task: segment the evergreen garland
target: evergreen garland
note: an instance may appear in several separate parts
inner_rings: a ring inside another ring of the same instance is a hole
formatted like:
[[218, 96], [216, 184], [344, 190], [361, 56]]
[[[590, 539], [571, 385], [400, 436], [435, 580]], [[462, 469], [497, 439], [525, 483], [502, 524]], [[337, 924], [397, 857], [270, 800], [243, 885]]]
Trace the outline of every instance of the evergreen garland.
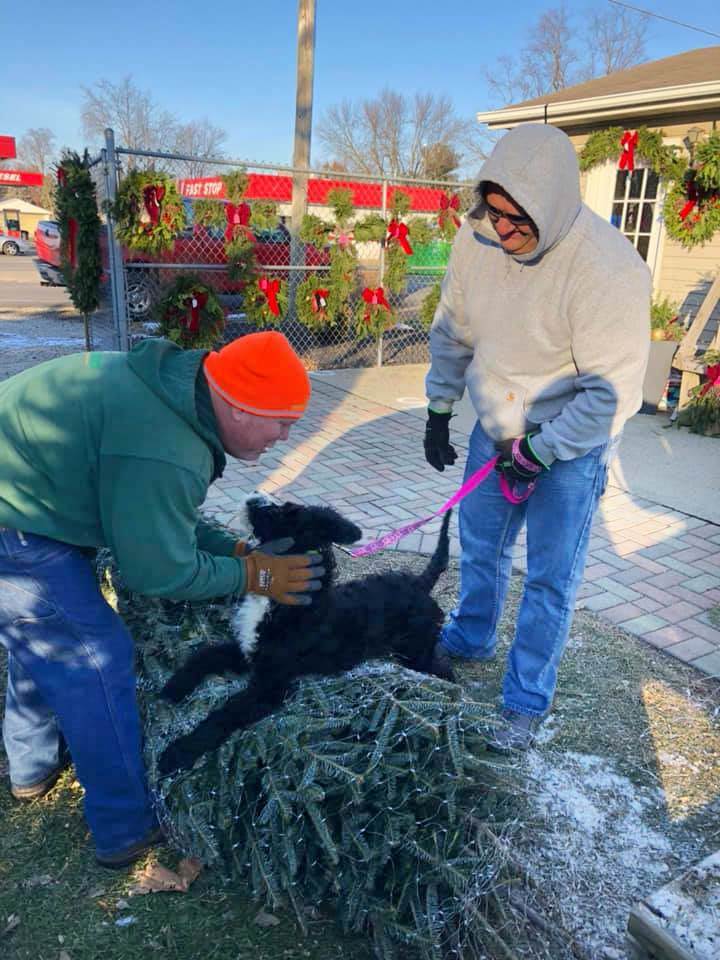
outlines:
[[184, 229], [186, 222], [184, 206], [173, 179], [166, 174], [151, 169], [130, 171], [121, 183], [112, 211], [116, 226], [116, 233], [119, 241], [130, 249], [152, 254], [172, 249], [175, 238]]
[[241, 230], [236, 230], [232, 239], [225, 242], [225, 252], [227, 260], [227, 278], [234, 283], [241, 283], [246, 287], [252, 285], [257, 278], [257, 259], [255, 238]]
[[253, 201], [251, 204], [251, 213], [250, 224], [253, 229], [262, 230], [273, 230], [278, 226], [279, 218], [277, 204], [272, 202], [260, 201]]
[[493, 710], [456, 686], [394, 666], [368, 665], [340, 678], [302, 679], [295, 693], [275, 715], [231, 736], [217, 751], [202, 758], [192, 770], [159, 781], [155, 763], [166, 746], [244, 686], [243, 678], [209, 678], [180, 708], [158, 699], [158, 691], [170, 675], [193, 651], [209, 643], [228, 641], [233, 603], [174, 603], [126, 592], [104, 553], [100, 559], [106, 591], [116, 588], [119, 611], [135, 638], [138, 661], [138, 695], [145, 728], [145, 756], [150, 784], [159, 797], [167, 827], [179, 848], [221, 871], [228, 880], [246, 880], [255, 898], [272, 907], [288, 906], [305, 932], [309, 906], [333, 907], [344, 930], [369, 936], [378, 958], [411, 957], [436, 960], [450, 951], [456, 956], [514, 956], [504, 939], [512, 936], [501, 893], [513, 879], [502, 845], [489, 839], [511, 821], [522, 782], [517, 768], [485, 753], [483, 737]]
[[61, 269], [70, 298], [78, 311], [87, 316], [99, 306], [102, 265], [100, 247], [100, 235], [101, 225], [98, 211], [96, 191], [90, 170], [87, 150], [82, 158], [75, 152], [65, 150], [57, 169], [54, 204], [60, 231], [62, 256]]
[[676, 422], [679, 427], [688, 427], [691, 432], [712, 437], [720, 437], [720, 350], [708, 350], [703, 354], [701, 361], [706, 367], [706, 381], [691, 390], [689, 403], [679, 412]]
[[387, 231], [387, 224], [385, 218], [377, 213], [371, 213], [354, 225], [354, 237], [357, 242], [383, 242]]
[[223, 202], [217, 200], [201, 198], [193, 201], [192, 205], [194, 222], [200, 226], [221, 229], [225, 227], [226, 219]]
[[435, 313], [440, 302], [442, 281], [438, 281], [431, 286], [422, 303], [420, 310], [420, 320], [424, 329], [429, 330], [433, 322]]
[[239, 204], [243, 199], [247, 190], [248, 184], [248, 175], [244, 168], [238, 168], [220, 176], [220, 178], [224, 185], [226, 198], [228, 202], [235, 204]]
[[[664, 133], [642, 126], [637, 129], [638, 141], [635, 153], [659, 176], [667, 181], [671, 181], [681, 177], [685, 163], [682, 157], [678, 155], [673, 147], [664, 145], [663, 141]], [[618, 160], [621, 150], [621, 142], [625, 129], [617, 125], [597, 131], [590, 135], [579, 156], [580, 171], [586, 171], [609, 160]]]
[[225, 325], [225, 318], [223, 310], [213, 290], [203, 282], [199, 276], [192, 274], [181, 274], [163, 294], [155, 309], [162, 336], [186, 349], [214, 349], [221, 340]]
[[313, 214], [306, 214], [302, 218], [299, 234], [300, 239], [305, 243], [310, 244], [318, 249], [322, 249], [328, 244], [330, 235], [333, 229], [333, 225], [329, 222]]
[[287, 283], [281, 279], [263, 275], [245, 286], [243, 308], [247, 321], [259, 329], [278, 326], [282, 321], [287, 311], [288, 302]]

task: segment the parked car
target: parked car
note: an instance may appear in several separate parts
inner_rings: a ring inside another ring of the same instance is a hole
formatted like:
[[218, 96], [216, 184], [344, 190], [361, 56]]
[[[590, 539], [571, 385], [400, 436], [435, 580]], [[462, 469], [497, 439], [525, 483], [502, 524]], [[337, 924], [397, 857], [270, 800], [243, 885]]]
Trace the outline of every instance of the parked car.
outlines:
[[9, 256], [15, 256], [23, 254], [32, 255], [35, 251], [33, 245], [30, 241], [18, 236], [12, 236], [0, 231], [0, 253]]

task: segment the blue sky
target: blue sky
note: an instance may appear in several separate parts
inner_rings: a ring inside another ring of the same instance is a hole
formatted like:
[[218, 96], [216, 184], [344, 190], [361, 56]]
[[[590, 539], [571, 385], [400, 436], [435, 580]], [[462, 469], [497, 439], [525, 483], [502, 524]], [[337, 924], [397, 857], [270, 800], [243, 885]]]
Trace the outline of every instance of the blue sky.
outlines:
[[[0, 133], [20, 137], [27, 128], [45, 126], [56, 132], [59, 146], [84, 146], [80, 120], [81, 87], [101, 78], [116, 81], [128, 74], [161, 105], [185, 121], [205, 116], [228, 131], [227, 153], [236, 157], [285, 163], [291, 157], [293, 137], [297, 0], [214, 0], [204, 3], [186, 0], [126, 0], [121, 4], [73, 0], [68, 4], [39, 0], [27, 4], [0, 0], [4, 39], [2, 56], [3, 90], [0, 105]], [[426, 90], [450, 95], [459, 113], [468, 116], [493, 106], [483, 74], [499, 53], [510, 54], [523, 45], [527, 31], [542, 12], [556, 4], [551, 0], [523, 0], [502, 4], [448, 0], [363, 0], [318, 0], [315, 79], [315, 121], [332, 102], [375, 95], [385, 85], [411, 93]], [[648, 53], [651, 60], [701, 46], [720, 44], [720, 40], [658, 21], [650, 21]], [[637, 0], [637, 5], [720, 33], [717, 0], [685, 0], [681, 7], [673, 0]], [[603, 0], [565, 4], [579, 19], [588, 8], [603, 8]], [[313, 161], [321, 159], [316, 144]]]

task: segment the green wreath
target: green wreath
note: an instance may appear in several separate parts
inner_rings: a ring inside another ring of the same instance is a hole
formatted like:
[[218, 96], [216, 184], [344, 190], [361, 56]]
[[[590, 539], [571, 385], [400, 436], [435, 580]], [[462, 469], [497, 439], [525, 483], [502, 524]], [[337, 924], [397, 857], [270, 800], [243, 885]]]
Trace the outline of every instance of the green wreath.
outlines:
[[[395, 319], [392, 307], [384, 297], [384, 291], [382, 287], [372, 291], [372, 288], [365, 288], [358, 303], [356, 310], [356, 333], [357, 339], [362, 340], [370, 336], [377, 340], [393, 324]], [[378, 302], [372, 302], [369, 298], [377, 294], [386, 303]]]
[[[700, 187], [694, 185], [694, 171], [690, 171], [688, 176], [673, 184], [666, 196], [664, 204], [664, 220], [667, 234], [688, 249], [707, 243], [720, 229], [720, 196], [717, 192], [709, 194]], [[696, 199], [692, 199], [694, 190], [697, 190]]]
[[668, 234], [688, 249], [706, 243], [720, 230], [720, 133], [713, 132], [706, 142], [697, 145], [694, 154], [694, 166], [686, 170], [683, 177], [675, 183], [667, 195], [664, 208], [665, 223]]
[[78, 311], [86, 315], [98, 308], [100, 296], [100, 283], [103, 271], [100, 249], [100, 222], [95, 185], [91, 176], [87, 150], [82, 158], [75, 152], [65, 151], [57, 168], [54, 205], [60, 230], [62, 258], [61, 269], [71, 300]]
[[[634, 153], [640, 158], [659, 176], [666, 180], [675, 180], [682, 175], [685, 164], [684, 159], [678, 155], [673, 147], [664, 145], [663, 140], [664, 132], [651, 130], [644, 126], [637, 128], [638, 140]], [[609, 160], [617, 161], [621, 151], [621, 140], [625, 131], [621, 126], [614, 126], [592, 133], [579, 154], [579, 168], [584, 172]]]
[[330, 287], [327, 277], [323, 277], [318, 274], [310, 274], [298, 287], [296, 293], [296, 308], [298, 321], [315, 333], [335, 327], [339, 325], [337, 318], [331, 311], [330, 304]]
[[119, 241], [130, 249], [155, 254], [172, 249], [174, 240], [186, 225], [184, 206], [173, 179], [166, 174], [151, 169], [130, 171], [121, 184], [112, 212], [116, 225], [116, 234]]
[[203, 282], [199, 276], [194, 274], [182, 274], [164, 292], [162, 298], [156, 306], [156, 317], [159, 323], [162, 336], [186, 349], [212, 349], [220, 342], [225, 326], [225, 317], [224, 312], [213, 289]]
[[287, 284], [280, 278], [263, 275], [245, 286], [243, 309], [247, 321], [259, 329], [279, 326], [287, 312], [288, 302]]

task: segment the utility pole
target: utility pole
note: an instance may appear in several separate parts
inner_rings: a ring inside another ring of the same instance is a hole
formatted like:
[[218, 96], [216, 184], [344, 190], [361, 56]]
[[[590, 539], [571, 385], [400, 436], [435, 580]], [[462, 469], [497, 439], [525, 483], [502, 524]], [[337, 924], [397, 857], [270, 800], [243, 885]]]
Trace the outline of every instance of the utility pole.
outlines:
[[[304, 266], [304, 246], [298, 236], [301, 222], [307, 206], [307, 172], [310, 161], [313, 97], [315, 31], [315, 0], [298, 0], [297, 82], [296, 87], [296, 111], [293, 162], [294, 169], [291, 214], [291, 267]], [[295, 318], [295, 294], [302, 271], [291, 269], [289, 281], [290, 303], [289, 316]]]

